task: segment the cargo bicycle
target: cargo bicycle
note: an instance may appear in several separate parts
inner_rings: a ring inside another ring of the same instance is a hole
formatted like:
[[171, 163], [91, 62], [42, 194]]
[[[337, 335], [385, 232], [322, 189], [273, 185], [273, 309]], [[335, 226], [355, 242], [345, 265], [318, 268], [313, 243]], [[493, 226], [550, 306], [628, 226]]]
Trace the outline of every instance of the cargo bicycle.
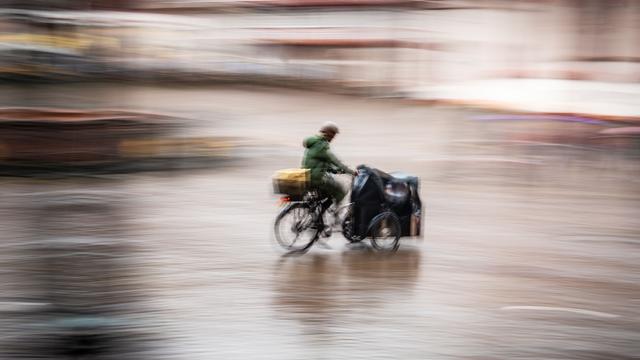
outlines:
[[309, 186], [308, 175], [304, 169], [290, 169], [284, 170], [274, 178], [274, 191], [284, 195], [280, 201], [284, 206], [277, 216], [274, 225], [275, 239], [281, 247], [290, 252], [305, 252], [322, 237], [329, 237], [334, 230], [340, 231], [349, 242], [359, 242], [370, 238], [371, 246], [378, 251], [392, 252], [398, 249], [400, 238], [406, 236], [420, 236], [421, 202], [418, 195], [418, 178], [402, 174], [387, 174], [379, 170], [360, 165], [356, 176], [352, 178], [350, 190], [350, 203], [332, 210], [329, 206], [331, 198], [317, 189]]

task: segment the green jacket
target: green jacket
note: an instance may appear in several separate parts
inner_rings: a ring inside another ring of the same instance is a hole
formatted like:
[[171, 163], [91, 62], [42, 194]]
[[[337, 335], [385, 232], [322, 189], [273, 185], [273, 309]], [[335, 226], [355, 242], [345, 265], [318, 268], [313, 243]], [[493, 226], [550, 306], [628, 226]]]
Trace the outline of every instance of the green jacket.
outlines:
[[319, 183], [328, 171], [332, 168], [337, 168], [349, 173], [353, 172], [337, 158], [330, 150], [329, 142], [319, 135], [306, 138], [303, 142], [303, 146], [306, 148], [302, 162], [302, 168], [310, 169], [310, 179], [312, 183]]

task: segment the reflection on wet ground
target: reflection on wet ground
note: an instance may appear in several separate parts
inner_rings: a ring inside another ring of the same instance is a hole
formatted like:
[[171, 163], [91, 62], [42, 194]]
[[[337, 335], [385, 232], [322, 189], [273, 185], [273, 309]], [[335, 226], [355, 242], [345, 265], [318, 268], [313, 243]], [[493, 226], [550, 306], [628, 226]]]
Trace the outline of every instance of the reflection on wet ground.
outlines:
[[408, 248], [400, 251], [393, 256], [376, 254], [362, 249], [346, 250], [339, 253], [312, 253], [307, 256], [283, 257], [276, 267], [274, 277], [277, 281], [274, 288], [276, 293], [274, 304], [287, 313], [303, 322], [324, 323], [340, 322], [340, 313], [345, 313], [357, 308], [368, 308], [373, 312], [380, 304], [381, 297], [401, 297], [412, 289], [418, 279], [421, 259], [419, 248]]
[[[6, 358], [81, 358], [114, 359], [133, 353], [139, 353], [150, 346], [150, 329], [142, 326], [138, 315], [143, 313], [140, 303], [144, 296], [134, 284], [139, 281], [133, 263], [137, 251], [127, 236], [126, 213], [127, 205], [120, 194], [113, 192], [99, 192], [74, 189], [47, 191], [45, 186], [36, 190], [5, 195], [5, 231], [9, 232], [2, 243], [3, 255], [0, 259], [5, 269], [3, 295], [0, 301], [0, 311], [3, 315], [3, 336], [1, 342]], [[19, 230], [7, 225], [20, 225]]]
[[[418, 279], [421, 262], [420, 249], [411, 247], [402, 250], [393, 256], [383, 256], [361, 249], [346, 249], [338, 252], [324, 253], [311, 253], [307, 256], [295, 257], [283, 257], [276, 266], [273, 278], [274, 299], [273, 304], [277, 318], [294, 321], [300, 328], [300, 339], [312, 349], [315, 345], [325, 349], [327, 358], [337, 349], [359, 350], [354, 345], [362, 341], [367, 342], [371, 340], [371, 328], [377, 324], [394, 321], [394, 310], [386, 308], [401, 305], [411, 293]], [[394, 355], [391, 350], [386, 356]]]

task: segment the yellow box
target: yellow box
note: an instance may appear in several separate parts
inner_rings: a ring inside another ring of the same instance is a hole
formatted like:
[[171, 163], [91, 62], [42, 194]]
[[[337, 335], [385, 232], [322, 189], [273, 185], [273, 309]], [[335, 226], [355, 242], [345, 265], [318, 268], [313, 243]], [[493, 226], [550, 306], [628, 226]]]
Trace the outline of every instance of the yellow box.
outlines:
[[309, 169], [284, 169], [276, 172], [273, 178], [274, 193], [278, 194], [295, 195], [303, 195], [308, 187], [310, 173]]

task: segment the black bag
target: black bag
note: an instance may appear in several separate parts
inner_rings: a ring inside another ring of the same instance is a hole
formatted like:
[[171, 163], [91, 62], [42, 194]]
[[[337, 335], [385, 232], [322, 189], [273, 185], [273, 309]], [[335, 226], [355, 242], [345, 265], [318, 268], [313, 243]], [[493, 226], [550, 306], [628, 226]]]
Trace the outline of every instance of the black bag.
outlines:
[[386, 210], [393, 212], [399, 218], [401, 225], [401, 236], [419, 236], [421, 232], [421, 201], [419, 197], [419, 181], [417, 177], [404, 174], [388, 174], [382, 171], [364, 166], [360, 166], [358, 175], [354, 181], [351, 196], [353, 207], [354, 234], [362, 238], [366, 237], [369, 224], [374, 217]]

